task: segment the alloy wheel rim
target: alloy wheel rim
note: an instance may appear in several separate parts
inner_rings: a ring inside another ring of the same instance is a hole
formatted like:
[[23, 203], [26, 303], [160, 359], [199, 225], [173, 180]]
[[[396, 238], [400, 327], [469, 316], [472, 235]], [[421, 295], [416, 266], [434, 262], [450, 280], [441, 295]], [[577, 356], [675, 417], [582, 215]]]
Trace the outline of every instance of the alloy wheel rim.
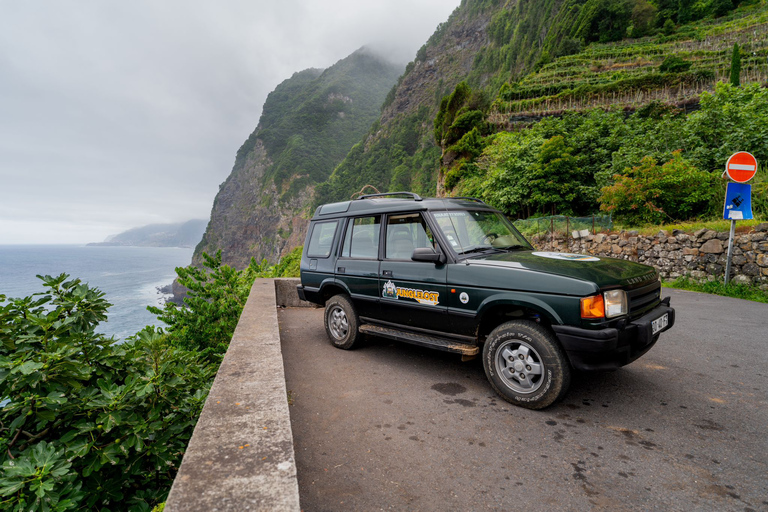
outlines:
[[349, 331], [349, 324], [345, 311], [339, 306], [334, 306], [329, 313], [329, 328], [333, 337], [340, 340], [345, 338]]
[[528, 394], [536, 392], [544, 382], [545, 369], [541, 358], [537, 351], [530, 345], [524, 342], [516, 340], [503, 343], [496, 352], [495, 363], [497, 372], [504, 384], [519, 394]]

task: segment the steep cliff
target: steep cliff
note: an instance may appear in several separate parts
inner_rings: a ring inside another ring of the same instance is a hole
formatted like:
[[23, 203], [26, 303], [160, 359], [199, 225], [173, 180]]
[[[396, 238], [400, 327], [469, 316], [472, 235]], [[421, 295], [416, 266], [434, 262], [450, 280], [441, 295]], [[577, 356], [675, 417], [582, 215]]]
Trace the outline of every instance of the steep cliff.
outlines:
[[258, 126], [239, 150], [231, 174], [221, 186], [213, 205], [210, 221], [202, 240], [195, 250], [193, 265], [200, 262], [202, 252], [212, 253], [221, 248], [224, 262], [239, 268], [246, 266], [252, 257], [275, 262], [290, 249], [303, 243], [309, 210], [316, 184], [324, 182], [354, 144], [365, 134], [380, 113], [380, 107], [388, 91], [403, 69], [388, 62], [363, 48], [325, 70], [310, 69], [297, 73], [279, 85], [267, 98]]

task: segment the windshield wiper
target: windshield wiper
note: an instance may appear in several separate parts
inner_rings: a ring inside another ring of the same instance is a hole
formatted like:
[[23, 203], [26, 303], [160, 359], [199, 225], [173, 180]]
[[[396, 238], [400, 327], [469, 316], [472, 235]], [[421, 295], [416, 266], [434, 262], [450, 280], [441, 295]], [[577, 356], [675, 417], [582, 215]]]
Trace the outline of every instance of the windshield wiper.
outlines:
[[467, 255], [472, 253], [483, 252], [497, 249], [491, 246], [480, 246], [469, 249], [468, 249], [459, 253], [459, 256], [462, 256]]
[[505, 251], [518, 250], [526, 250], [530, 249], [526, 247], [521, 245], [511, 245], [507, 246], [495, 247], [496, 249], [507, 250]]

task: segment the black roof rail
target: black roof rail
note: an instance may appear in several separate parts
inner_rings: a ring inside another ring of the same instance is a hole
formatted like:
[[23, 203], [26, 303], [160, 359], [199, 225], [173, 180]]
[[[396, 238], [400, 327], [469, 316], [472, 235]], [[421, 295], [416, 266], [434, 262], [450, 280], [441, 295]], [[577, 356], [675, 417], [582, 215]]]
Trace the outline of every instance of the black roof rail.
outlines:
[[368, 194], [359, 196], [354, 200], [359, 200], [364, 199], [381, 197], [400, 196], [406, 196], [416, 201], [422, 201], [422, 198], [417, 194], [410, 192], [401, 191], [401, 192], [380, 193], [376, 194]]
[[472, 201], [477, 202], [482, 204], [486, 204], [485, 202], [477, 198], [465, 196], [457, 196], [455, 197], [448, 197], [445, 199], [460, 199]]

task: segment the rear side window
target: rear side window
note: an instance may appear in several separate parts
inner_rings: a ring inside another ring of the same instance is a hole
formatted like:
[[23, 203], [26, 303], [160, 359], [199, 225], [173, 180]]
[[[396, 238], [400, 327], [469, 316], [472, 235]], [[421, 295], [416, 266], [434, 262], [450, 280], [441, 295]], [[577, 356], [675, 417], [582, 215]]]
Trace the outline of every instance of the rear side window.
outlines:
[[369, 259], [378, 259], [380, 224], [381, 220], [380, 216], [354, 218], [349, 222], [342, 251], [342, 257]]
[[319, 223], [314, 225], [307, 250], [307, 256], [313, 258], [326, 258], [330, 255], [333, 242], [338, 225], [338, 220]]

